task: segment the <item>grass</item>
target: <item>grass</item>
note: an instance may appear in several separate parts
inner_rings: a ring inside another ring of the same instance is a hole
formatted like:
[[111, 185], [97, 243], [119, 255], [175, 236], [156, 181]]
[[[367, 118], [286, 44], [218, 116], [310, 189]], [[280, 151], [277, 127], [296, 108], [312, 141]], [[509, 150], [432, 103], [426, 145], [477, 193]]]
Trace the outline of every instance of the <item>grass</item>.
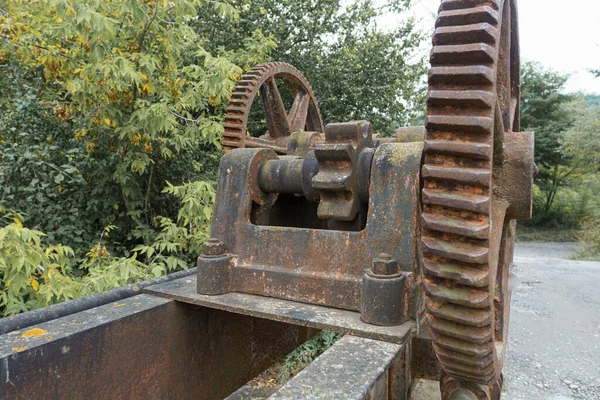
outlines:
[[585, 261], [600, 262], [600, 255], [584, 255], [577, 253], [575, 253], [571, 258], [571, 259], [579, 261]]
[[341, 338], [344, 334], [328, 331], [322, 331], [298, 347], [286, 356], [283, 360], [283, 366], [280, 373], [280, 381], [285, 382], [295, 375]]
[[517, 229], [517, 240], [524, 242], [577, 242], [578, 229], [553, 229], [529, 227], [520, 225]]
[[321, 331], [299, 346], [279, 361], [270, 366], [269, 368], [254, 378], [248, 383], [254, 387], [260, 389], [265, 388], [276, 389], [284, 384], [301, 371], [314, 360], [343, 336], [343, 334], [329, 331]]

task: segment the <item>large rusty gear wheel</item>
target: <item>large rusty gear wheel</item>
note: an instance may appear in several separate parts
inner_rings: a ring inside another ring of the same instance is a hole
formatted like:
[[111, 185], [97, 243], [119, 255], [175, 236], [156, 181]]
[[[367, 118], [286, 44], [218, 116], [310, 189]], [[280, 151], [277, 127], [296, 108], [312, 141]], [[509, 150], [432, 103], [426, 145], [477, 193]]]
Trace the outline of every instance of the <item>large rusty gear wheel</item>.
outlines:
[[422, 244], [427, 313], [435, 351], [448, 382], [453, 381], [490, 388], [500, 383], [506, 340], [510, 296], [507, 284], [516, 224], [507, 212], [509, 204], [496, 196], [497, 172], [505, 158], [504, 132], [519, 131], [519, 56], [516, 5], [515, 0], [443, 0], [439, 9], [433, 41], [427, 107], [422, 199]]
[[[273, 62], [260, 65], [243, 75], [233, 92], [225, 118], [223, 138], [223, 151], [226, 152], [236, 148], [250, 147], [255, 148], [269, 148], [280, 154], [286, 154], [287, 140], [292, 132], [304, 130], [314, 132], [324, 132], [323, 122], [316, 98], [310, 85], [301, 72], [289, 64], [278, 62]], [[250, 112], [254, 98], [260, 93], [265, 113], [268, 128], [268, 132], [259, 138], [247, 136], [247, 125]], [[290, 110], [286, 112], [275, 78], [282, 80], [294, 94], [295, 98]]]

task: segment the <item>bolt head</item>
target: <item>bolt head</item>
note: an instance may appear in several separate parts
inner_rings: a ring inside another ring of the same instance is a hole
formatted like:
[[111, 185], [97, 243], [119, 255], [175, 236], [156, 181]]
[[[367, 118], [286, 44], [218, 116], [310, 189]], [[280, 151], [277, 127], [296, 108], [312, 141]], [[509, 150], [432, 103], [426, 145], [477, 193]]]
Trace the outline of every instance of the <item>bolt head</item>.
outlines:
[[215, 238], [208, 239], [203, 248], [203, 255], [210, 256], [217, 256], [225, 254], [225, 247], [224, 243], [220, 240]]
[[372, 268], [372, 272], [377, 275], [394, 275], [399, 272], [397, 262], [392, 256], [386, 253], [382, 253], [376, 257], [373, 261]]

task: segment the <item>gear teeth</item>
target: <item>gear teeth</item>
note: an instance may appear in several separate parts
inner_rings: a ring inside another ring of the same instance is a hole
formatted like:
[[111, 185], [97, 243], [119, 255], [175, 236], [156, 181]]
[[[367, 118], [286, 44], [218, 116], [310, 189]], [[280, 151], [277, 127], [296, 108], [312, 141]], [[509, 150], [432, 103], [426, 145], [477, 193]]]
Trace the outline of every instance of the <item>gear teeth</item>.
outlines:
[[490, 160], [491, 158], [492, 149], [490, 145], [486, 143], [437, 141], [431, 140], [425, 140], [425, 145], [424, 147], [425, 153], [430, 154], [453, 155], [471, 158], [477, 160]]
[[489, 235], [489, 223], [487, 220], [483, 221], [471, 221], [463, 219], [459, 219], [441, 215], [437, 215], [424, 212], [421, 217], [423, 226], [430, 230], [441, 232], [454, 234], [470, 238], [479, 239], [486, 239]]
[[492, 318], [487, 310], [476, 310], [458, 305], [446, 303], [444, 304], [436, 302], [431, 299], [426, 299], [425, 303], [428, 310], [433, 316], [461, 324], [478, 327], [489, 326], [492, 322]]
[[499, 13], [489, 6], [482, 6], [468, 9], [459, 9], [439, 12], [435, 27], [477, 24], [478, 23], [488, 23], [492, 25], [498, 25], [500, 16]]
[[438, 353], [441, 359], [445, 362], [452, 361], [457, 362], [463, 365], [481, 368], [487, 367], [493, 363], [493, 353], [489, 354], [485, 356], [481, 357], [468, 356], [460, 353], [454, 353], [449, 351], [445, 349], [439, 348]]
[[444, 11], [462, 9], [476, 8], [482, 6], [487, 6], [491, 7], [495, 10], [499, 10], [499, 2], [502, 0], [443, 0], [439, 8], [440, 11]]
[[490, 186], [491, 172], [484, 169], [471, 168], [451, 167], [428, 165], [424, 165], [422, 168], [422, 176], [427, 178], [436, 179], [460, 183], [484, 186]]
[[424, 204], [437, 205], [465, 211], [470, 211], [488, 214], [490, 200], [489, 196], [480, 195], [476, 195], [468, 193], [455, 192], [441, 189], [430, 189], [426, 188], [422, 190], [422, 200]]
[[433, 262], [427, 259], [423, 261], [425, 269], [428, 275], [454, 281], [461, 284], [478, 288], [483, 288], [487, 286], [489, 282], [487, 270], [454, 262]]
[[494, 364], [488, 364], [484, 366], [475, 366], [460, 362], [455, 359], [449, 358], [440, 357], [440, 360], [444, 367], [455, 371], [460, 374], [478, 377], [477, 379], [481, 379], [480, 375], [484, 375], [483, 379], [487, 381], [487, 377], [494, 374]]
[[236, 87], [236, 89], [232, 92], [232, 96], [241, 97], [249, 97], [249, 96], [251, 92], [251, 88], [241, 87]]
[[433, 66], [429, 71], [429, 83], [433, 85], [442, 84], [449, 84], [453, 85], [457, 84], [470, 85], [492, 85], [495, 79], [493, 70], [491, 68], [484, 66]]
[[238, 124], [232, 123], [226, 123], [228, 122], [224, 123], [224, 127], [227, 129], [235, 131], [242, 131], [242, 129]]
[[225, 118], [225, 122], [228, 123], [236, 123], [236, 121], [243, 122], [244, 118], [244, 116], [240, 114], [237, 114], [231, 113]]
[[428, 253], [435, 256], [444, 257], [453, 260], [476, 264], [484, 264], [488, 262], [489, 249], [486, 247], [476, 245], [468, 243], [449, 241], [441, 239], [423, 238], [424, 250]]
[[248, 100], [245, 96], [241, 98], [238, 96], [234, 97], [233, 96], [230, 100], [230, 104], [238, 104], [247, 105], [248, 101]]
[[474, 289], [467, 286], [448, 287], [444, 285], [436, 283], [430, 279], [426, 277], [426, 290], [428, 294], [432, 299], [442, 303], [449, 303], [482, 310], [489, 309], [490, 303], [490, 294], [486, 291]]
[[499, 378], [495, 377], [493, 368], [491, 371], [487, 370], [471, 374], [460, 371], [449, 366], [444, 368], [446, 372], [456, 379], [460, 379], [475, 383], [478, 383], [484, 385], [491, 385]]
[[468, 356], [480, 358], [493, 353], [494, 349], [493, 344], [490, 342], [483, 344], [472, 343], [440, 334], [435, 331], [431, 331], [430, 333], [434, 341], [434, 346], [443, 348], [450, 351], [454, 351]]
[[432, 116], [428, 116], [426, 120], [426, 128], [430, 130], [434, 130], [448, 132], [479, 133], [490, 134], [493, 128], [493, 121], [490, 117], [469, 116], [465, 117], [455, 116], [449, 116], [436, 115]]
[[[228, 105], [227, 112], [228, 114], [232, 114], [237, 113], [242, 114], [246, 111], [246, 107], [230, 105], [229, 107]], [[242, 104], [244, 104], [243, 102]]]
[[452, 337], [473, 343], [482, 344], [486, 343], [492, 340], [492, 331], [490, 327], [472, 327], [441, 319], [436, 318], [431, 320], [430, 328], [446, 336]]
[[432, 51], [431, 58], [432, 65], [446, 64], [446, 65], [471, 63], [469, 64], [491, 64], [495, 62], [496, 56], [496, 51], [494, 47], [484, 43], [475, 43], [473, 44], [449, 45], [439, 45], [434, 47]]
[[459, 26], [441, 27], [437, 28], [434, 33], [434, 43], [437, 45], [455, 45], [481, 43], [484, 43], [495, 46], [497, 38], [497, 29], [490, 24], [486, 23], [481, 23], [479, 24], [463, 25]]
[[449, 106], [466, 107], [470, 106], [485, 109], [491, 109], [494, 105], [494, 96], [489, 92], [481, 90], [462, 91], [448, 90], [431, 90], [427, 96], [427, 104], [431, 106], [438, 106], [442, 107]]

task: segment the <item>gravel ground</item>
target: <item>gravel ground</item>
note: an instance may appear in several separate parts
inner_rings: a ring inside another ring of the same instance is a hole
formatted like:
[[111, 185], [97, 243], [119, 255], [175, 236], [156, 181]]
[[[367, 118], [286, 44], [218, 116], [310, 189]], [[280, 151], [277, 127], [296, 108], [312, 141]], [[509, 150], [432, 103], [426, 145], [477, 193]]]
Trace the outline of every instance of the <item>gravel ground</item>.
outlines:
[[513, 271], [513, 290], [508, 353], [504, 372], [505, 386], [504, 400], [526, 399], [531, 400], [566, 400], [575, 399], [600, 400], [600, 263], [565, 260], [575, 248], [575, 244], [553, 243], [534, 244], [524, 243], [517, 246]]

